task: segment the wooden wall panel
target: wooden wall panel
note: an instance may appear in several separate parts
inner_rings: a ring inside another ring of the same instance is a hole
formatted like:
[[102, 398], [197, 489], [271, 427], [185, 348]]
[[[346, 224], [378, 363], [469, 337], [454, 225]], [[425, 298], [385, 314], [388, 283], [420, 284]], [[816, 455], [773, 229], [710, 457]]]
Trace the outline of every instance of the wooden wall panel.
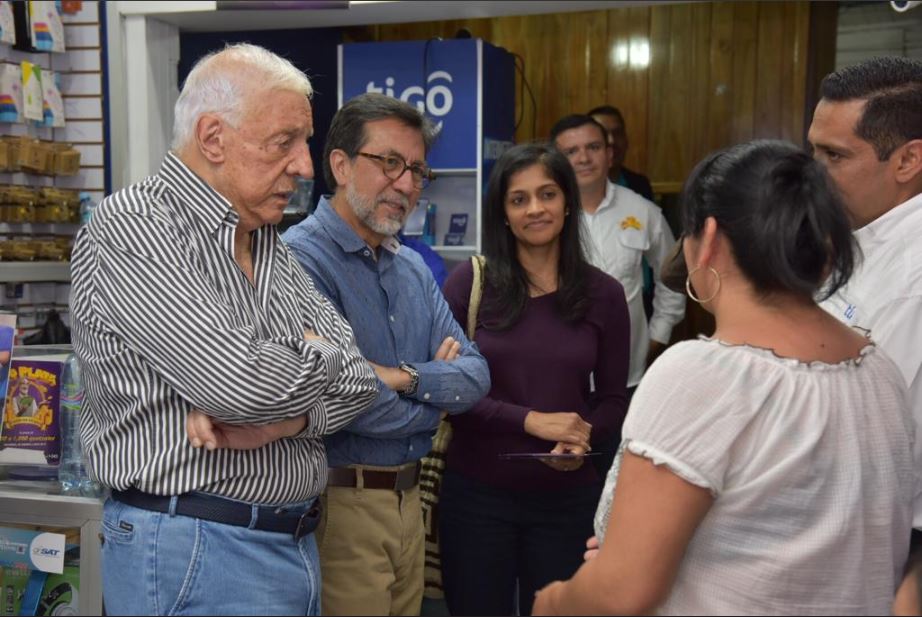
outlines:
[[707, 81], [710, 103], [707, 107], [705, 123], [706, 127], [705, 150], [710, 151], [734, 140], [733, 124], [731, 120], [734, 116], [734, 6], [730, 3], [716, 3], [712, 8], [710, 29], [711, 33], [709, 56], [710, 73]]
[[760, 3], [759, 10], [756, 67], [757, 74], [755, 108], [754, 137], [758, 138], [779, 136], [780, 130], [783, 72], [785, 51], [781, 44], [784, 34], [784, 3], [778, 2]]
[[646, 169], [651, 178], [670, 179], [679, 176], [687, 166], [687, 149], [690, 145], [691, 137], [688, 108], [691, 95], [690, 56], [689, 51], [692, 39], [690, 5], [677, 5], [673, 7], [654, 7], [651, 17], [650, 41], [651, 53], [649, 106], [651, 110], [648, 138], [649, 154]]
[[733, 96], [732, 114], [728, 120], [733, 124], [733, 135], [728, 145], [752, 139], [754, 131], [757, 74], [756, 69], [756, 51], [758, 39], [758, 26], [759, 16], [758, 5], [752, 1], [744, 3], [733, 3], [734, 13], [734, 28], [733, 45], [729, 53], [733, 59], [733, 80], [730, 85]]
[[710, 87], [710, 75], [712, 70], [710, 50], [713, 33], [711, 26], [713, 5], [709, 3], [696, 3], [691, 6], [691, 29], [693, 37], [691, 44], [689, 77], [691, 81], [689, 88], [691, 97], [687, 111], [690, 138], [686, 140], [686, 164], [675, 177], [682, 177], [712, 148], [708, 148], [708, 124], [705, 120], [715, 97]]
[[791, 50], [791, 73], [789, 77], [791, 89], [789, 98], [784, 104], [785, 114], [791, 114], [783, 118], [783, 130], [782, 137], [799, 144], [805, 143], [806, 129], [812, 116], [812, 108], [809, 116], [805, 116], [805, 102], [808, 98], [809, 68], [809, 53], [811, 6], [806, 3], [792, 4], [787, 24], [792, 35], [787, 48]]
[[810, 41], [811, 11], [809, 2], [746, 2], [666, 4], [598, 11], [402, 24], [385, 24], [354, 32], [353, 40], [418, 40], [438, 36], [451, 39], [460, 28], [525, 58], [525, 72], [536, 98], [537, 110], [527, 95], [516, 101], [517, 115], [523, 118], [515, 137], [520, 141], [546, 137], [552, 124], [564, 114], [584, 112], [598, 104], [611, 103], [623, 109], [631, 143], [626, 164], [647, 173], [657, 188], [674, 193], [696, 162], [710, 151], [756, 137], [781, 138], [801, 143], [805, 132], [806, 103], [813, 95], [815, 77], [808, 85], [808, 68], [813, 46], [835, 47], [835, 38]]
[[608, 11], [608, 43], [606, 48], [608, 67], [606, 90], [596, 89], [590, 93], [597, 98], [590, 104], [589, 109], [604, 104], [615, 104], [623, 113], [630, 139], [625, 164], [632, 169], [645, 169], [647, 165], [649, 146], [647, 138], [650, 112], [650, 70], [631, 65], [630, 54], [632, 47], [640, 53], [650, 54], [649, 39], [651, 11], [647, 6]]

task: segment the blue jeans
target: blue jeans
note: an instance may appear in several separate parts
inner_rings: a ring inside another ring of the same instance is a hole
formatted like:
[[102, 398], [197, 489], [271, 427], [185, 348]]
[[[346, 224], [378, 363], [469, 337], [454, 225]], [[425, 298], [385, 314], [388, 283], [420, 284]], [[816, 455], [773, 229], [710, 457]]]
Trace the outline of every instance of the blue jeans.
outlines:
[[[314, 534], [309, 534], [297, 541], [289, 534], [269, 532], [139, 509], [111, 499], [105, 503], [102, 527], [102, 575], [105, 612], [110, 615], [319, 615], [321, 584], [319, 562]], [[307, 510], [311, 503], [296, 506]]]

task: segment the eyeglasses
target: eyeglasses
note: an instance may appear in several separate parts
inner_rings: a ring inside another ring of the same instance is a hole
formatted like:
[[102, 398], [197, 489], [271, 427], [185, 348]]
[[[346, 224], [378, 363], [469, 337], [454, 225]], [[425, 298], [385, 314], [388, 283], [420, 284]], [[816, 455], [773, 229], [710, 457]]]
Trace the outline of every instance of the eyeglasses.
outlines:
[[394, 155], [385, 156], [362, 152], [358, 152], [357, 154], [376, 162], [381, 168], [384, 175], [393, 181], [397, 181], [408, 170], [410, 171], [413, 183], [416, 188], [423, 189], [427, 187], [431, 181], [435, 180], [435, 174], [428, 166], [418, 164], [408, 165], [404, 159], [398, 156]]

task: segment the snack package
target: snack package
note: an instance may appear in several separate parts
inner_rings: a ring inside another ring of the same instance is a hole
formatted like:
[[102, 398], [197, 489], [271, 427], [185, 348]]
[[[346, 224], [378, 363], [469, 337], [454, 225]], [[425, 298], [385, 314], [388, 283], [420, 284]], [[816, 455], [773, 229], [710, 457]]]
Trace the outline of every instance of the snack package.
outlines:
[[57, 8], [57, 3], [53, 1], [38, 0], [29, 0], [29, 10], [31, 25], [32, 45], [37, 51], [52, 52], [64, 52], [64, 29], [60, 14]]
[[65, 126], [64, 107], [63, 99], [60, 92], [60, 74], [47, 70], [42, 74], [43, 102], [43, 126], [50, 127], [60, 128]]
[[22, 122], [23, 97], [22, 86], [22, 68], [18, 65], [0, 63], [0, 122]]
[[14, 45], [16, 41], [12, 2], [8, 0], [0, 0], [0, 43]]
[[41, 67], [28, 61], [21, 62], [22, 72], [22, 93], [23, 95], [22, 114], [25, 119], [34, 120], [42, 123], [44, 119], [43, 110], [43, 95], [41, 79]]

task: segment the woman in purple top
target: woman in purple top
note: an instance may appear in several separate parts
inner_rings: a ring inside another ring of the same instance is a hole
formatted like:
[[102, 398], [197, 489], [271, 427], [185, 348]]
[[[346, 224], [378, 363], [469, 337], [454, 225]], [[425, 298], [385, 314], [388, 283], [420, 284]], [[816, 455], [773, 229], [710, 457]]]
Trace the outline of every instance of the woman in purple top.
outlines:
[[[474, 340], [490, 365], [492, 390], [470, 411], [451, 418], [454, 433], [448, 452], [440, 505], [440, 534], [444, 585], [450, 613], [458, 615], [509, 615], [515, 613], [517, 581], [519, 614], [530, 614], [534, 593], [549, 581], [572, 575], [580, 565], [601, 489], [601, 480], [594, 466], [579, 456], [618, 432], [627, 408], [626, 384], [629, 358], [629, 316], [622, 285], [585, 261], [580, 244], [580, 202], [576, 177], [567, 159], [549, 145], [530, 144], [513, 147], [498, 160], [489, 182], [484, 209], [485, 280]], [[456, 320], [466, 326], [474, 270], [469, 262], [454, 268], [443, 289]], [[564, 457], [506, 459], [505, 454], [542, 452], [573, 455]]]

